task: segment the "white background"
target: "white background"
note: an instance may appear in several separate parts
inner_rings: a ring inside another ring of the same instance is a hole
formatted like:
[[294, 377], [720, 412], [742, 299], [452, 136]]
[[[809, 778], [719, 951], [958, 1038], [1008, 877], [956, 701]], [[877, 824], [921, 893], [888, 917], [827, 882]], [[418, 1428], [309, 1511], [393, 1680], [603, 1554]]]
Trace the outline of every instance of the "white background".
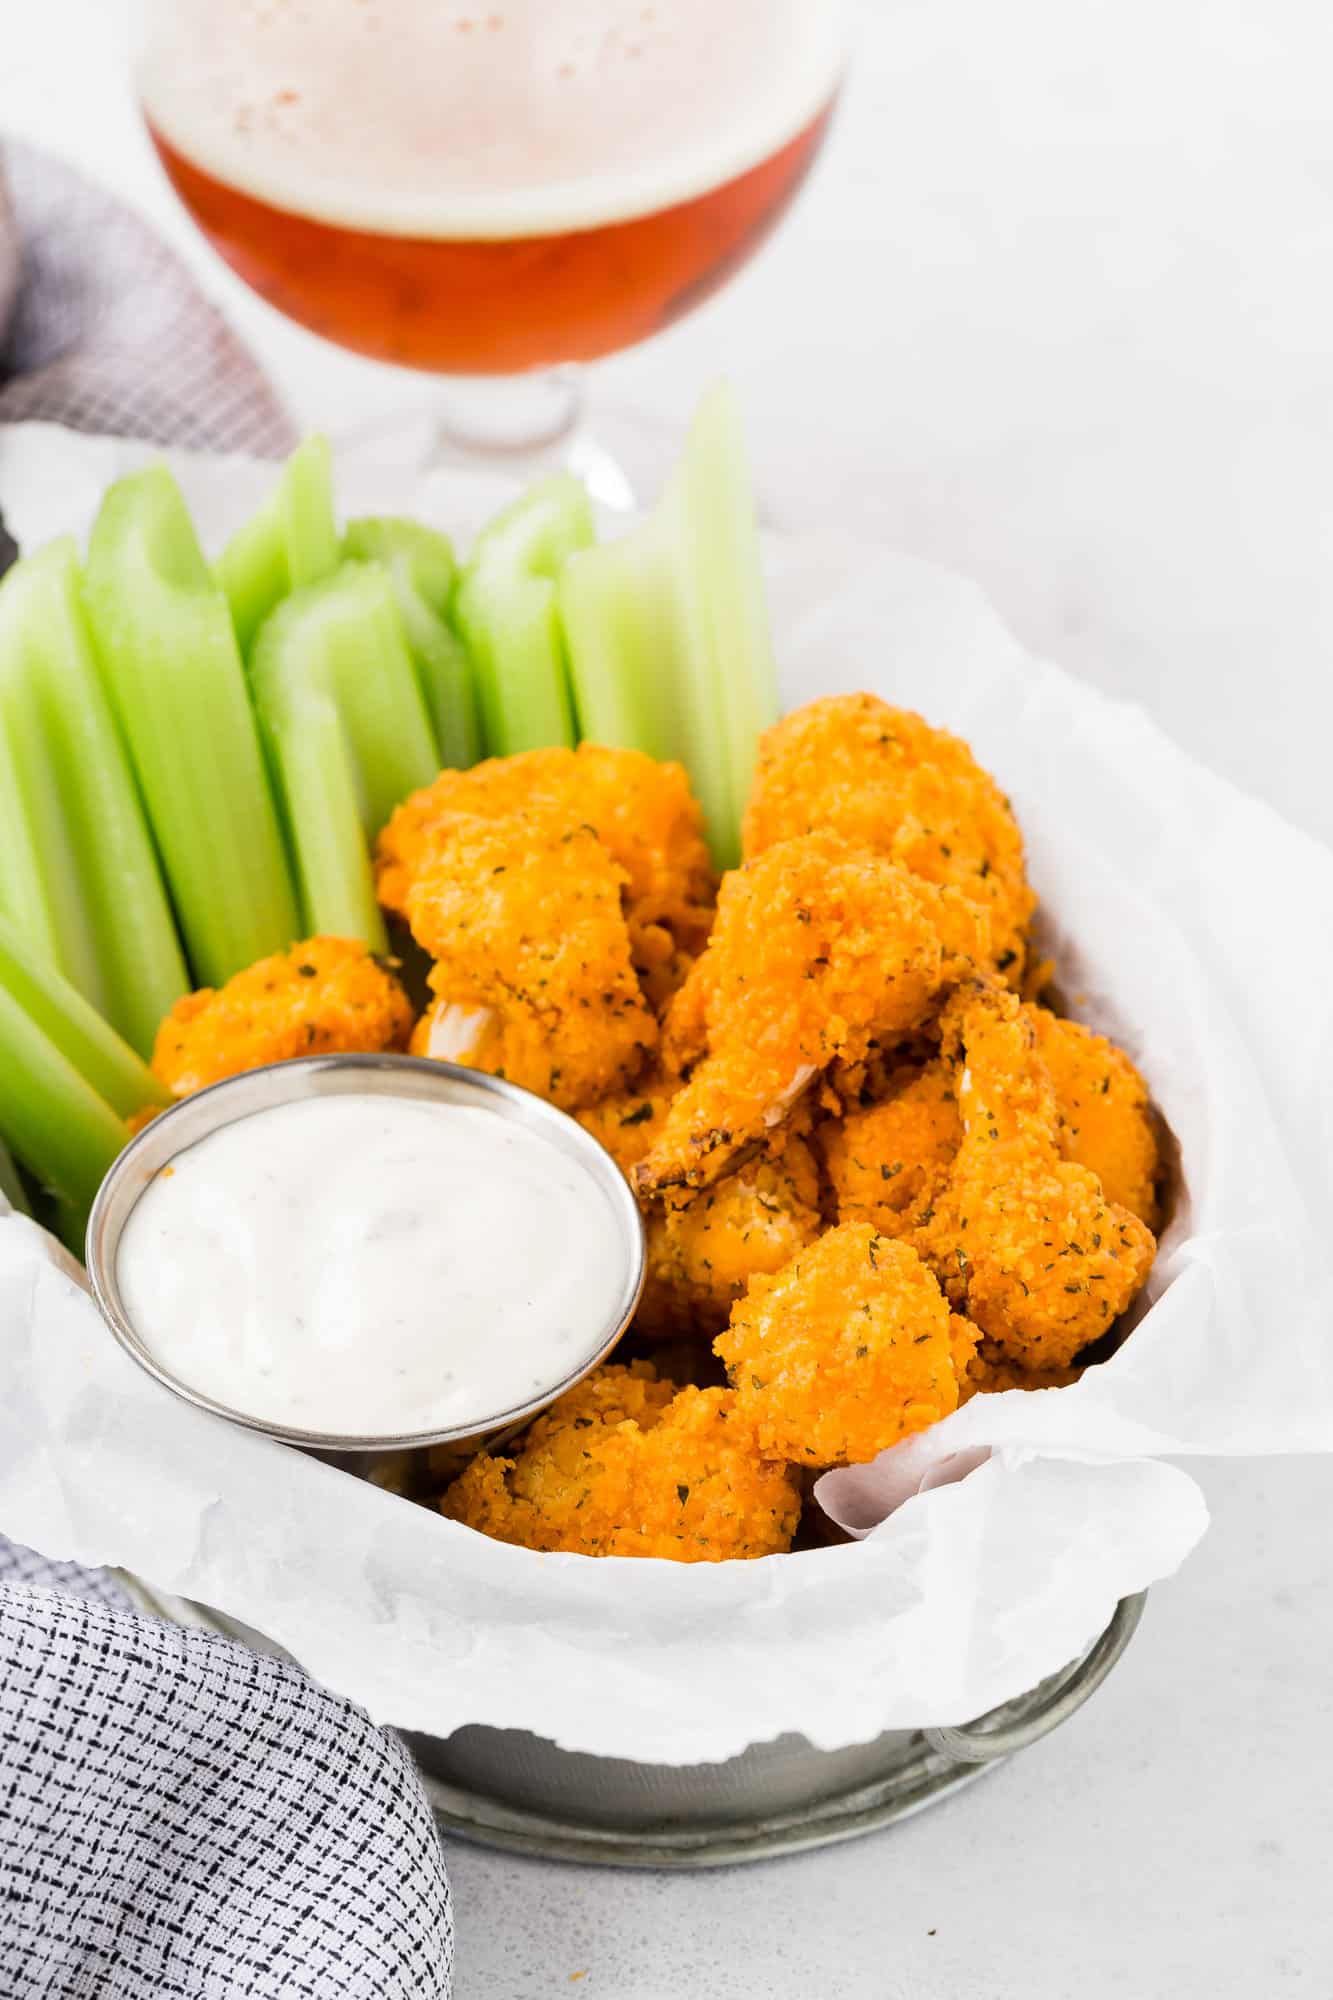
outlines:
[[[1320, 0], [864, 0], [854, 69], [834, 137], [799, 208], [758, 262], [691, 322], [596, 371], [593, 400], [610, 438], [632, 418], [671, 435], [705, 381], [726, 370], [744, 396], [766, 513], [780, 524], [854, 528], [976, 575], [1025, 641], [1109, 690], [1143, 702], [1187, 747], [1327, 841], [1333, 834], [1333, 116], [1333, 16]], [[1327, 1860], [1333, 1841], [1333, 1475], [1322, 1461], [1261, 1468], [1203, 1468], [1215, 1528], [1180, 1579], [1156, 1592], [1129, 1656], [1083, 1716], [968, 1793], [893, 1832], [819, 1856], [696, 1878], [613, 1876], [451, 1850], [461, 1929], [460, 2000], [577, 1994], [615, 1999], [1060, 2000], [1260, 2000], [1333, 1991]], [[0, 0], [0, 127], [56, 148], [154, 215], [265, 357], [299, 421], [336, 430], [377, 422], [429, 399], [420, 381], [345, 358], [278, 320], [219, 269], [175, 208], [138, 130], [125, 81], [123, 0]], [[1299, 977], [1299, 939], [1276, 939], [1270, 976]]]

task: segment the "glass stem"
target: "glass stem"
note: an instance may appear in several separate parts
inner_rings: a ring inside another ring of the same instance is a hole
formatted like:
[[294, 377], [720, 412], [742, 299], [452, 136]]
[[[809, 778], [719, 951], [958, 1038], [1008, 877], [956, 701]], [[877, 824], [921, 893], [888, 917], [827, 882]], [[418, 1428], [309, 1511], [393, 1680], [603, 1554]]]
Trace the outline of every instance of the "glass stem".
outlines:
[[511, 455], [517, 458], [548, 452], [572, 435], [583, 411], [582, 373], [569, 365], [523, 375], [453, 378], [444, 383], [437, 404], [441, 440], [458, 451], [490, 458]]

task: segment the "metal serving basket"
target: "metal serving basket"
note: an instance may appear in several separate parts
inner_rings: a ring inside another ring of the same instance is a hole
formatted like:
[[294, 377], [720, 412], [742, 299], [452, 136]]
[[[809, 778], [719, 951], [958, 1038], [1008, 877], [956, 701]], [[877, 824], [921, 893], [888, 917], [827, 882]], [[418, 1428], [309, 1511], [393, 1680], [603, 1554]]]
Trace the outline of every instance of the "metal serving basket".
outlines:
[[[671, 1766], [571, 1752], [529, 1732], [468, 1725], [447, 1739], [404, 1733], [442, 1831], [509, 1851], [607, 1866], [689, 1869], [738, 1863], [833, 1844], [900, 1820], [957, 1790], [1066, 1721], [1089, 1698], [1121, 1657], [1140, 1620], [1145, 1593], [1122, 1599], [1106, 1628], [1078, 1661], [966, 1727], [892, 1730], [865, 1744], [824, 1752], [794, 1734], [756, 1745], [725, 1762]], [[143, 1610], [178, 1623], [212, 1631], [273, 1654], [282, 1651], [239, 1622], [121, 1575], [121, 1581]]]

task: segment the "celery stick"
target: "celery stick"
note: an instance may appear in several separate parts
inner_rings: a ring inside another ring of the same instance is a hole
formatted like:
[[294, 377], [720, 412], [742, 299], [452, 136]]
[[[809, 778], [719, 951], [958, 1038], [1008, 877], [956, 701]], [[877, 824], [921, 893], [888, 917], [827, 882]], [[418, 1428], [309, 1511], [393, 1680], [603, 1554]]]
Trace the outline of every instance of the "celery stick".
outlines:
[[28, 769], [37, 770], [34, 747], [40, 726], [31, 689], [9, 670], [8, 650], [0, 633], [0, 912], [20, 927], [53, 964], [65, 956], [70, 974], [91, 983], [95, 973], [89, 951], [70, 949], [63, 955], [58, 916], [64, 897], [75, 894], [75, 876], [56, 797], [48, 785], [40, 782], [30, 789]]
[[683, 762], [703, 809], [713, 856], [719, 867], [731, 867], [739, 857], [740, 822], [751, 781], [759, 733], [777, 717], [777, 696], [753, 509], [735, 401], [726, 386], [711, 391], [699, 408], [686, 449], [654, 514], [620, 542], [570, 555], [560, 574], [559, 599], [580, 726], [587, 737]]
[[591, 510], [585, 489], [574, 476], [561, 474], [541, 482], [489, 524], [478, 539], [455, 598], [455, 616], [475, 666], [485, 748], [491, 754], [505, 755], [531, 748], [574, 744], [574, 721], [562, 633], [557, 608], [555, 578], [568, 555], [594, 541]]
[[66, 1203], [81, 1211], [90, 1204], [106, 1171], [129, 1137], [128, 1128], [89, 1082], [45, 1034], [10, 991], [0, 985], [0, 1136], [31, 1174]]
[[579, 732], [582, 739], [615, 747], [637, 749], [660, 759], [680, 754], [680, 726], [675, 711], [673, 675], [677, 647], [671, 581], [657, 546], [662, 538], [659, 525], [652, 520], [619, 541], [573, 552], [562, 568], [558, 583], [558, 602], [565, 636]]
[[709, 623], [697, 565], [688, 487], [678, 467], [646, 532], [645, 556], [661, 565], [661, 594], [666, 608], [662, 622], [670, 658], [668, 677], [672, 723], [671, 755], [685, 765], [704, 813], [705, 829], [715, 865], [721, 870], [734, 866], [739, 857], [739, 803], [734, 792], [725, 742], [720, 679], [730, 670], [729, 663], [716, 659], [709, 642]]
[[314, 435], [303, 442], [286, 462], [277, 485], [255, 515], [237, 531], [216, 563], [216, 578], [227, 596], [240, 648], [247, 657], [259, 626], [283, 597], [332, 573], [340, 557], [333, 492], [331, 451], [326, 438]]
[[678, 476], [681, 486], [681, 524], [689, 535], [687, 566], [698, 593], [700, 622], [721, 704], [723, 752], [732, 796], [733, 821], [723, 848], [738, 859], [740, 822], [753, 779], [759, 735], [778, 718], [778, 692], [753, 494], [746, 460], [740, 410], [728, 383], [709, 390], [698, 408]]
[[365, 939], [373, 948], [383, 948], [384, 933], [373, 890], [368, 849], [394, 808], [408, 793], [430, 782], [439, 767], [436, 749], [388, 573], [376, 564], [346, 563], [324, 582], [294, 593], [266, 621], [255, 644], [251, 681], [281, 791], [308, 930]]
[[80, 596], [75, 544], [65, 539], [15, 565], [0, 585], [0, 764], [8, 758], [10, 769], [0, 780], [0, 908], [142, 1054], [150, 1051], [159, 1021], [189, 984], [175, 926], [135, 783], [99, 676]]
[[10, 1208], [18, 1213], [28, 1215], [31, 1211], [18, 1169], [4, 1142], [0, 1139], [0, 1198], [8, 1203]]
[[481, 756], [481, 738], [473, 670], [466, 648], [449, 623], [448, 610], [455, 579], [455, 566], [448, 538], [418, 523], [394, 517], [367, 517], [348, 522], [344, 537], [344, 552], [349, 558], [382, 562], [392, 582], [425, 704], [433, 725], [441, 763], [452, 768], [466, 768]]
[[129, 747], [195, 975], [202, 984], [219, 985], [239, 969], [289, 944], [299, 933], [299, 916], [226, 599], [212, 582], [181, 495], [165, 466], [157, 465], [117, 482], [104, 498], [90, 541], [85, 592], [102, 670]]
[[0, 919], [0, 992], [7, 994], [115, 1112], [125, 1117], [149, 1105], [162, 1106], [170, 1102], [170, 1093], [143, 1061], [68, 981], [48, 964], [18, 934], [12, 926]]
[[287, 557], [276, 493], [233, 536], [214, 565], [214, 573], [228, 603], [237, 642], [243, 655], [248, 656], [256, 632], [272, 608], [286, 595], [289, 588]]
[[327, 438], [317, 435], [306, 439], [287, 460], [279, 490], [285, 537], [290, 588], [304, 588], [330, 575], [339, 563], [341, 553], [334, 501], [332, 455]]

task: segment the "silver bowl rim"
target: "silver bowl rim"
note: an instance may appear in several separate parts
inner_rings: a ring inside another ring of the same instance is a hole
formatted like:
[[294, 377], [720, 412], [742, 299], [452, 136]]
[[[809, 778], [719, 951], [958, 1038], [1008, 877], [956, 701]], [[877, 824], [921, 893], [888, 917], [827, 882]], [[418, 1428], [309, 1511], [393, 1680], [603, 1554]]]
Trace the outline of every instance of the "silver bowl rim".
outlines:
[[[636, 1311], [647, 1273], [643, 1219], [626, 1179], [610, 1153], [570, 1115], [511, 1081], [449, 1062], [392, 1053], [340, 1053], [291, 1059], [239, 1073], [179, 1100], [148, 1123], [118, 1156], [100, 1186], [89, 1217], [84, 1257], [92, 1292], [103, 1319], [122, 1348], [138, 1366], [184, 1402], [251, 1431], [314, 1451], [369, 1453], [478, 1442], [517, 1428], [580, 1382], [612, 1353]], [[143, 1192], [165, 1165], [212, 1132], [279, 1104], [347, 1092], [359, 1080], [366, 1092], [443, 1103], [470, 1103], [547, 1133], [558, 1148], [588, 1166], [620, 1224], [618, 1235], [626, 1269], [615, 1314], [599, 1332], [586, 1358], [549, 1389], [509, 1409], [448, 1427], [404, 1434], [378, 1435], [310, 1431], [261, 1418], [205, 1394], [164, 1366], [141, 1337], [125, 1310], [115, 1267], [123, 1228]], [[347, 1085], [320, 1086], [331, 1076], [350, 1079]]]

